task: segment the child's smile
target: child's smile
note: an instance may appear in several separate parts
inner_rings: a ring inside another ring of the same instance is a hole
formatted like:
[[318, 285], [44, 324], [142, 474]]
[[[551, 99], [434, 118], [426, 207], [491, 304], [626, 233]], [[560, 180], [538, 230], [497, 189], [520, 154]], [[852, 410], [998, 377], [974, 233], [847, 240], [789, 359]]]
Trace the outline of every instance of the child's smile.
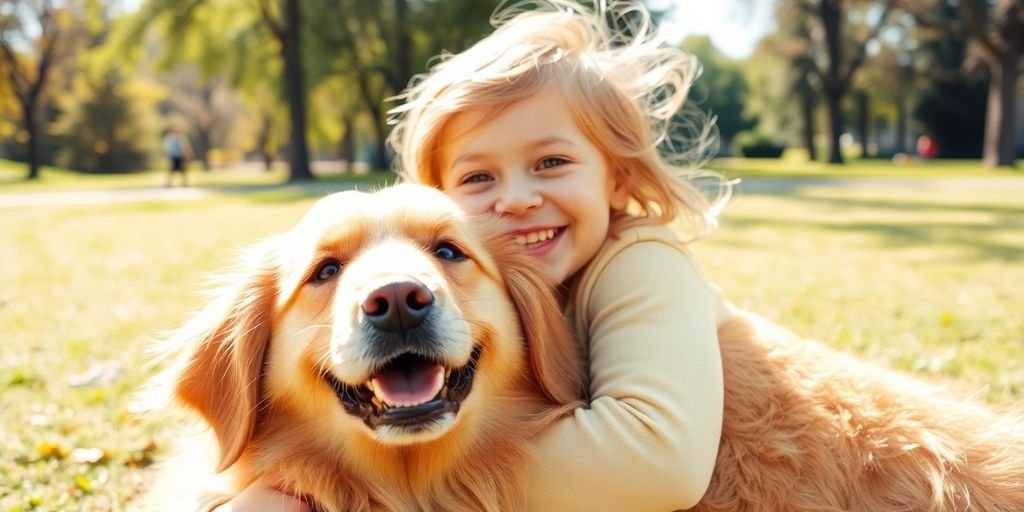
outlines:
[[446, 125], [442, 139], [441, 177], [442, 187], [467, 213], [499, 215], [508, 234], [541, 262], [548, 276], [555, 282], [562, 283], [582, 268], [598, 251], [607, 237], [613, 203], [624, 202], [622, 189], [612, 177], [603, 154], [577, 126], [567, 102], [558, 88], [549, 86], [498, 111], [472, 109], [455, 115]]
[[529, 254], [539, 257], [545, 255], [556, 245], [558, 241], [565, 232], [565, 226], [553, 228], [545, 228], [533, 230], [526, 230], [512, 233], [515, 243], [525, 247]]

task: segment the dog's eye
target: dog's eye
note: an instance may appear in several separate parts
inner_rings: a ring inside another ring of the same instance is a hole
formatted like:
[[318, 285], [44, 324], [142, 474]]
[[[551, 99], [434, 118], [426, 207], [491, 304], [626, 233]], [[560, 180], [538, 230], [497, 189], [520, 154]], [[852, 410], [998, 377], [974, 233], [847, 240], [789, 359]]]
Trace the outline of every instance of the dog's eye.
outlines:
[[459, 248], [450, 242], [441, 242], [434, 248], [434, 254], [440, 259], [448, 261], [461, 261], [466, 259], [467, 257]]
[[318, 268], [314, 276], [314, 282], [322, 282], [330, 279], [341, 271], [341, 264], [336, 261], [327, 261]]

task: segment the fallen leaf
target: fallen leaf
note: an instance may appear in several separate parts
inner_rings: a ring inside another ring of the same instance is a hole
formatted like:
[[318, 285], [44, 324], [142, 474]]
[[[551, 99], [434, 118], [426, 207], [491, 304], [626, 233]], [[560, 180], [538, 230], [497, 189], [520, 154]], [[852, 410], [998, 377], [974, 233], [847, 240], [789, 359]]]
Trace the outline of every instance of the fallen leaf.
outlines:
[[87, 493], [91, 493], [93, 489], [92, 484], [88, 477], [85, 475], [80, 475], [75, 478], [75, 483], [76, 487], [82, 491]]
[[45, 458], [50, 457], [62, 459], [68, 455], [69, 449], [66, 444], [58, 440], [42, 440], [37, 447], [38, 453]]

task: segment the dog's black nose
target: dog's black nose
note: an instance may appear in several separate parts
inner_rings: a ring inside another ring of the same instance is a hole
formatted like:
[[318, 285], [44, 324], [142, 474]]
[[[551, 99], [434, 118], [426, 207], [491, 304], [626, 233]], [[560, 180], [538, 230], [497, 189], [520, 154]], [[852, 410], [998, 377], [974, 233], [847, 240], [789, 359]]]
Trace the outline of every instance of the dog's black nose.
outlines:
[[418, 282], [412, 281], [404, 281], [385, 285], [369, 293], [362, 305], [362, 309], [370, 323], [378, 329], [391, 332], [405, 332], [418, 326], [429, 313], [434, 302], [434, 296], [425, 286]]

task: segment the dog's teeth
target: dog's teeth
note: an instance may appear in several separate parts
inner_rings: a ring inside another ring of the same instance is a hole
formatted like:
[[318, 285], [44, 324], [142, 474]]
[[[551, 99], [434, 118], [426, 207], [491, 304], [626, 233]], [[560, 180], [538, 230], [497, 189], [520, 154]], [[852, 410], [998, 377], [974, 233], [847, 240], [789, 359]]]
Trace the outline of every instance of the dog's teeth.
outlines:
[[524, 236], [515, 236], [514, 238], [514, 242], [519, 245], [526, 245], [527, 243], [527, 238]]
[[371, 379], [366, 385], [370, 390], [373, 395], [373, 401], [380, 406], [386, 407], [390, 407], [384, 399], [382, 395], [378, 390], [379, 388], [376, 383], [376, 379]]
[[527, 242], [528, 244], [537, 242], [539, 238], [538, 233], [536, 232], [532, 232], [527, 235]]

